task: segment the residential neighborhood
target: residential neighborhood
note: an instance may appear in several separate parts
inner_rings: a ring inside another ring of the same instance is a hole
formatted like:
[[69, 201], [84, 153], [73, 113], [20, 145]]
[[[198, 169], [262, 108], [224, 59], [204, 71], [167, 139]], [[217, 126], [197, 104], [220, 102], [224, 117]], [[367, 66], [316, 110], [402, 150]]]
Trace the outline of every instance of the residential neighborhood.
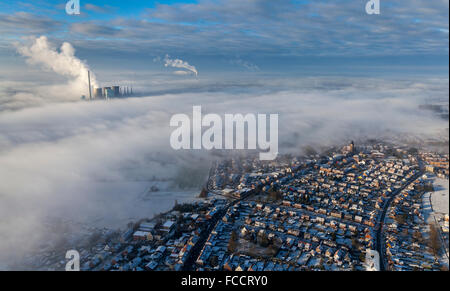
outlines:
[[413, 150], [381, 143], [356, 145], [352, 142], [323, 155], [312, 153], [308, 156], [297, 157], [287, 156], [271, 162], [262, 162], [256, 158], [234, 158], [215, 162], [210, 171], [208, 180], [198, 199], [190, 203], [176, 204], [170, 211], [130, 224], [125, 231], [102, 231], [94, 245], [80, 250], [82, 264], [80, 270], [110, 271], [338, 271], [388, 270], [393, 271], [448, 270], [448, 209], [438, 217], [427, 204], [437, 189], [432, 178], [446, 179], [448, 200], [448, 156]]

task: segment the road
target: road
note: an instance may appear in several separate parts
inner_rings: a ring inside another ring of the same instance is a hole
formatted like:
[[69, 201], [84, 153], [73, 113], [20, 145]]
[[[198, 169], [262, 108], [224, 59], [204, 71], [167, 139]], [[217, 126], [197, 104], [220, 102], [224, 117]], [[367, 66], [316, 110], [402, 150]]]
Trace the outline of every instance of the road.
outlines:
[[[208, 223], [208, 227], [201, 235], [199, 239], [192, 249], [183, 267], [183, 271], [194, 271], [195, 263], [209, 236], [215, 227], [218, 221], [220, 221], [225, 215], [230, 207], [242, 200], [243, 199], [237, 199], [228, 203], [224, 208], [214, 215]], [[219, 192], [210, 188], [209, 182], [211, 177], [212, 172], [210, 169], [210, 174], [207, 181], [206, 186], [207, 191], [216, 195], [225, 196]]]
[[418, 173], [411, 177], [404, 185], [404, 186], [394, 191], [386, 203], [384, 204], [382, 212], [380, 216], [376, 233], [376, 250], [378, 251], [380, 258], [380, 269], [381, 271], [385, 271], [385, 262], [384, 253], [385, 255], [384, 248], [384, 243], [382, 243], [382, 236], [383, 238], [382, 230], [382, 226], [383, 226], [386, 214], [389, 207], [394, 198], [400, 193], [414, 181], [423, 174], [423, 170], [421, 169]]
[[239, 201], [241, 201], [241, 199], [235, 200], [227, 204], [227, 206], [214, 215], [208, 223], [208, 228], [201, 234], [200, 238], [197, 242], [193, 247], [183, 267], [183, 271], [194, 271], [195, 263], [209, 236], [215, 227], [218, 221], [222, 219], [227, 212], [230, 207], [234, 205]]

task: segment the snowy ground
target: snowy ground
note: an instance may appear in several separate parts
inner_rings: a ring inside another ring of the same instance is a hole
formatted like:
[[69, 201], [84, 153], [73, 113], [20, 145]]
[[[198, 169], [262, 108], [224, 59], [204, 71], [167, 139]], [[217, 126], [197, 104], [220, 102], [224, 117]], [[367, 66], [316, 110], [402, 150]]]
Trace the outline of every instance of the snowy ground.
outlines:
[[[435, 215], [439, 217], [445, 214], [449, 214], [449, 181], [444, 179], [437, 178], [433, 176], [429, 178], [433, 183], [435, 190], [433, 193], [426, 193], [423, 197], [424, 210], [425, 220], [430, 222], [430, 219], [433, 219], [432, 215]], [[431, 195], [431, 200], [429, 199]]]
[[[431, 182], [432, 180], [435, 191], [431, 193], [427, 193], [423, 195], [424, 215], [424, 219], [429, 223], [433, 223], [436, 221], [442, 223], [442, 219], [445, 214], [449, 215], [449, 180], [443, 179], [438, 178], [434, 176], [429, 176]], [[442, 256], [442, 260], [446, 263], [447, 267], [449, 264], [448, 253], [449, 249], [448, 240], [448, 235], [444, 235], [445, 243], [445, 248], [447, 255]]]
[[435, 191], [432, 196], [431, 196], [433, 209], [435, 213], [444, 214], [449, 214], [449, 180], [437, 178], [435, 178], [433, 183], [435, 188]]
[[[144, 218], [151, 218], [156, 214], [169, 210], [175, 205], [175, 200], [180, 203], [192, 201], [197, 197], [200, 191], [194, 190], [185, 191], [179, 190], [173, 190], [164, 182], [99, 182], [95, 185], [99, 194], [91, 194], [95, 195], [95, 199], [90, 199], [88, 205], [82, 205], [72, 206], [70, 210], [63, 206], [59, 207], [56, 205], [54, 214], [57, 216], [63, 216], [68, 219], [82, 223], [88, 223], [92, 226], [101, 228], [105, 227], [115, 229], [122, 228], [131, 221], [135, 221]], [[155, 185], [161, 190], [153, 192], [149, 189]], [[70, 205], [76, 205], [77, 199]]]

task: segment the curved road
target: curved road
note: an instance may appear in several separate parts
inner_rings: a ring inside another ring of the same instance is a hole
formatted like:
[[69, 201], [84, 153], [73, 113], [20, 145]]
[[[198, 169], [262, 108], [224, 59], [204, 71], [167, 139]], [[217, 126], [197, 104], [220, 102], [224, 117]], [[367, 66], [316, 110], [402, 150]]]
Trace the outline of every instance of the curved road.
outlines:
[[418, 173], [417, 173], [413, 176], [400, 188], [393, 192], [388, 201], [384, 204], [382, 212], [380, 216], [376, 233], [376, 250], [378, 251], [380, 259], [380, 269], [381, 271], [385, 271], [385, 264], [384, 253], [385, 255], [384, 248], [384, 243], [381, 242], [383, 236], [382, 231], [382, 226], [383, 226], [386, 214], [389, 207], [394, 198], [400, 193], [414, 181], [423, 174], [423, 172], [422, 168], [421, 168]]

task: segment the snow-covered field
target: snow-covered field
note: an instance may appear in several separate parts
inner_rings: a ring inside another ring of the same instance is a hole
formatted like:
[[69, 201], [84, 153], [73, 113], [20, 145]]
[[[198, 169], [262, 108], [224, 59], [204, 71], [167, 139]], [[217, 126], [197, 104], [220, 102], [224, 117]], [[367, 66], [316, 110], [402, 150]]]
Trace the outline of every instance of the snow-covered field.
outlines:
[[[101, 228], [105, 227], [115, 229], [125, 227], [127, 223], [144, 218], [150, 218], [157, 214], [171, 209], [174, 205], [176, 201], [180, 203], [194, 200], [198, 195], [200, 191], [192, 190], [171, 190], [167, 187], [165, 182], [144, 182], [140, 181], [134, 182], [127, 181], [117, 182], [109, 182], [96, 182], [96, 193], [90, 195], [94, 197], [86, 204], [80, 204], [79, 200], [75, 199], [71, 203], [72, 207], [69, 209], [63, 205], [55, 205], [53, 214], [57, 217], [64, 217], [69, 220], [75, 221], [78, 223], [88, 223], [93, 227], [97, 227]], [[153, 192], [149, 189], [156, 184], [160, 191]]]
[[432, 206], [435, 213], [445, 214], [449, 214], [449, 180], [437, 178], [435, 178], [433, 184], [435, 188], [435, 192], [432, 194], [431, 198], [432, 202]]
[[444, 179], [437, 178], [433, 176], [429, 178], [433, 183], [435, 191], [431, 193], [429, 192], [424, 194], [423, 198], [424, 212], [425, 220], [429, 222], [434, 222], [432, 215], [436, 215], [436, 218], [449, 213], [449, 181]]
[[[429, 224], [437, 222], [441, 225], [444, 214], [449, 214], [449, 180], [443, 179], [438, 178], [432, 175], [429, 179], [433, 182], [434, 192], [429, 192], [424, 194], [423, 198], [424, 212], [424, 218]], [[448, 236], [444, 236], [444, 240], [447, 246], [443, 246], [447, 253], [447, 255], [442, 254], [441, 259], [448, 266], [449, 262], [448, 258]]]

